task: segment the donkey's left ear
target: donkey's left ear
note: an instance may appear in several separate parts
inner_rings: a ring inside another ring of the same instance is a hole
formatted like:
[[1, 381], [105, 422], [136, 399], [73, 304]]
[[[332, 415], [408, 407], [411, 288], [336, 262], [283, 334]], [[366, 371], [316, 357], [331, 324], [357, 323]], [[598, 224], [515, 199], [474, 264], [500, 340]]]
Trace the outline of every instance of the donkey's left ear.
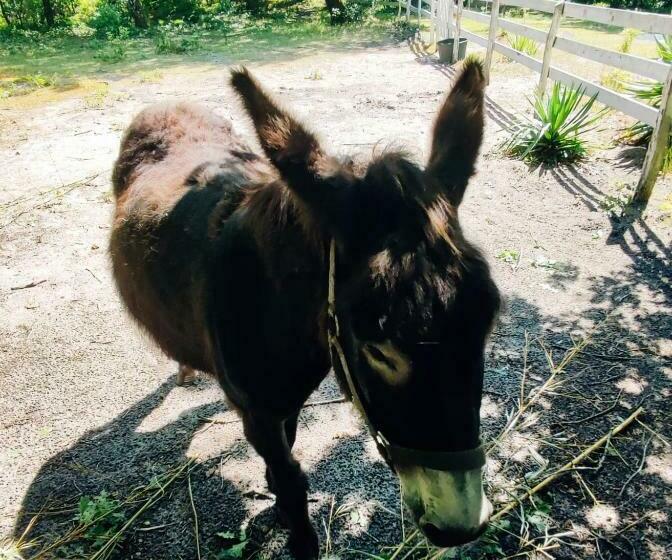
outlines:
[[484, 119], [484, 98], [485, 78], [480, 61], [471, 57], [465, 61], [461, 72], [455, 82], [438, 115], [434, 126], [432, 146], [426, 172], [434, 181], [441, 193], [445, 195], [454, 206], [458, 206], [462, 199], [469, 179], [475, 170], [475, 164], [483, 137]]

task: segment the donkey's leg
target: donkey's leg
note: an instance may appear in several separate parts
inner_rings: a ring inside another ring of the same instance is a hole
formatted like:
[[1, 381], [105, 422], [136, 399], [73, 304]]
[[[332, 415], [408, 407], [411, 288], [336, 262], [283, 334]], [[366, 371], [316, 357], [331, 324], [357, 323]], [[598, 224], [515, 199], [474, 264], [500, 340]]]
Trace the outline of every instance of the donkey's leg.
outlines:
[[[298, 560], [312, 560], [318, 558], [319, 546], [317, 535], [309, 520], [307, 502], [307, 494], [308, 486], [306, 478], [296, 460], [292, 457], [287, 433], [283, 422], [258, 413], [245, 413], [243, 419], [245, 434], [248, 440], [265, 461], [276, 498], [276, 504], [288, 526], [290, 533], [289, 548]], [[290, 428], [296, 424], [292, 421]]]
[[196, 371], [188, 366], [183, 364], [179, 364], [176, 379], [176, 385], [181, 386], [187, 384], [191, 384], [195, 382], [196, 378]]
[[[290, 452], [295, 442], [298, 423], [299, 411], [285, 420], [284, 420], [283, 424], [288, 446]], [[275, 494], [275, 487], [270, 469], [267, 465], [265, 474], [268, 488], [271, 492]]]

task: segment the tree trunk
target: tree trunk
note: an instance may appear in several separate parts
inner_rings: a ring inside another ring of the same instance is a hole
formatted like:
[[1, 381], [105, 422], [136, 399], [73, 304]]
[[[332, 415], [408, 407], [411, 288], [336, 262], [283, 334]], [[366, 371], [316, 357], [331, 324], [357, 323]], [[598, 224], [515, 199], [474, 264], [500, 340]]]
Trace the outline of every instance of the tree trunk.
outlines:
[[49, 28], [54, 27], [54, 21], [55, 17], [53, 5], [51, 0], [42, 0], [43, 8], [43, 15], [44, 21]]
[[141, 0], [127, 0], [127, 4], [128, 10], [133, 20], [134, 24], [137, 28], [145, 29], [148, 25], [146, 16], [143, 5]]
[[325, 0], [326, 7], [330, 15], [330, 21], [331, 25], [341, 24], [345, 22], [345, 8], [342, 0]]
[[6, 7], [3, 1], [1, 0], [0, 1], [0, 12], [8, 27], [12, 27], [12, 21], [10, 17]]

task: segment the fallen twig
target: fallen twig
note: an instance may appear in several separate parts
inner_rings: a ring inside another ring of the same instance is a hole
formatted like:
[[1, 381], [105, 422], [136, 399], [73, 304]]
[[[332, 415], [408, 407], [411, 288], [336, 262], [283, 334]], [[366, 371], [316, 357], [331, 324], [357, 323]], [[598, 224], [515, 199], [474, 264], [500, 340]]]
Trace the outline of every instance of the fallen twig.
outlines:
[[13, 287], [10, 288], [11, 291], [15, 291], [20, 290], [32, 288], [42, 284], [46, 282], [46, 279], [42, 279], [44, 280], [34, 281], [27, 284]]
[[612, 405], [605, 409], [587, 417], [576, 420], [562, 421], [556, 422], [557, 424], [566, 425], [572, 425], [581, 424], [588, 421], [598, 418], [610, 412], [615, 409], [619, 402], [623, 392], [622, 388], [614, 401]]
[[491, 521], [495, 521], [507, 514], [519, 504], [537, 493], [566, 472], [571, 471], [588, 456], [607, 442], [610, 438], [619, 433], [635, 420], [643, 411], [643, 408], [639, 407], [627, 418], [611, 430], [596, 442], [591, 445], [569, 462], [548, 476], [542, 481], [532, 488], [528, 490], [508, 504], [491, 517]]
[[199, 530], [198, 517], [193, 497], [190, 475], [189, 471], [187, 478], [188, 489], [191, 506], [193, 512], [194, 518], [194, 532], [196, 545], [197, 559], [201, 560], [200, 544], [199, 537]]
[[646, 458], [647, 450], [653, 436], [650, 436], [648, 440], [644, 444], [641, 459], [637, 469], [631, 475], [626, 481], [619, 492], [618, 497], [622, 496], [625, 491], [627, 487], [635, 477], [642, 471]]

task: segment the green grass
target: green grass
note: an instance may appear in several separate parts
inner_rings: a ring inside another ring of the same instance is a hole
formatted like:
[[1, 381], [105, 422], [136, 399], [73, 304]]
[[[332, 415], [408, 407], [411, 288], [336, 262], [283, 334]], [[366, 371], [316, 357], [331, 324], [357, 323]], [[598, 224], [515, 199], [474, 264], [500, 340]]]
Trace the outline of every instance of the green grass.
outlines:
[[[559, 31], [559, 35], [583, 43], [619, 52], [625, 47], [631, 54], [646, 58], [658, 58], [655, 41], [645, 41], [640, 35], [633, 34], [632, 30], [601, 24], [563, 18]], [[584, 59], [568, 53], [554, 49], [552, 61], [553, 65], [593, 81], [598, 82], [611, 68], [602, 64]], [[507, 15], [505, 19], [546, 32], [550, 26], [550, 15], [536, 12], [529, 12], [525, 15]], [[525, 75], [532, 72], [526, 68], [517, 64], [495, 65], [493, 67], [493, 73]], [[478, 22], [464, 18], [462, 22], [463, 28], [487, 38], [489, 28], [487, 24]]]
[[31, 76], [46, 77], [68, 77], [76, 82], [99, 79], [111, 74], [120, 77], [159, 71], [181, 65], [219, 66], [223, 64], [278, 60], [295, 56], [299, 47], [302, 55], [320, 52], [368, 45], [372, 42], [390, 40], [393, 29], [393, 19], [389, 12], [381, 12], [376, 18], [369, 15], [361, 22], [340, 26], [331, 26], [326, 13], [321, 8], [296, 13], [287, 11], [256, 20], [242, 15], [232, 16], [230, 20], [215, 28], [204, 26], [179, 26], [158, 28], [134, 37], [99, 39], [90, 32], [84, 35], [61, 32], [41, 35], [32, 33], [11, 36], [0, 33], [0, 96], [11, 97], [19, 90], [27, 92], [50, 86], [45, 84], [27, 86], [17, 82]]

